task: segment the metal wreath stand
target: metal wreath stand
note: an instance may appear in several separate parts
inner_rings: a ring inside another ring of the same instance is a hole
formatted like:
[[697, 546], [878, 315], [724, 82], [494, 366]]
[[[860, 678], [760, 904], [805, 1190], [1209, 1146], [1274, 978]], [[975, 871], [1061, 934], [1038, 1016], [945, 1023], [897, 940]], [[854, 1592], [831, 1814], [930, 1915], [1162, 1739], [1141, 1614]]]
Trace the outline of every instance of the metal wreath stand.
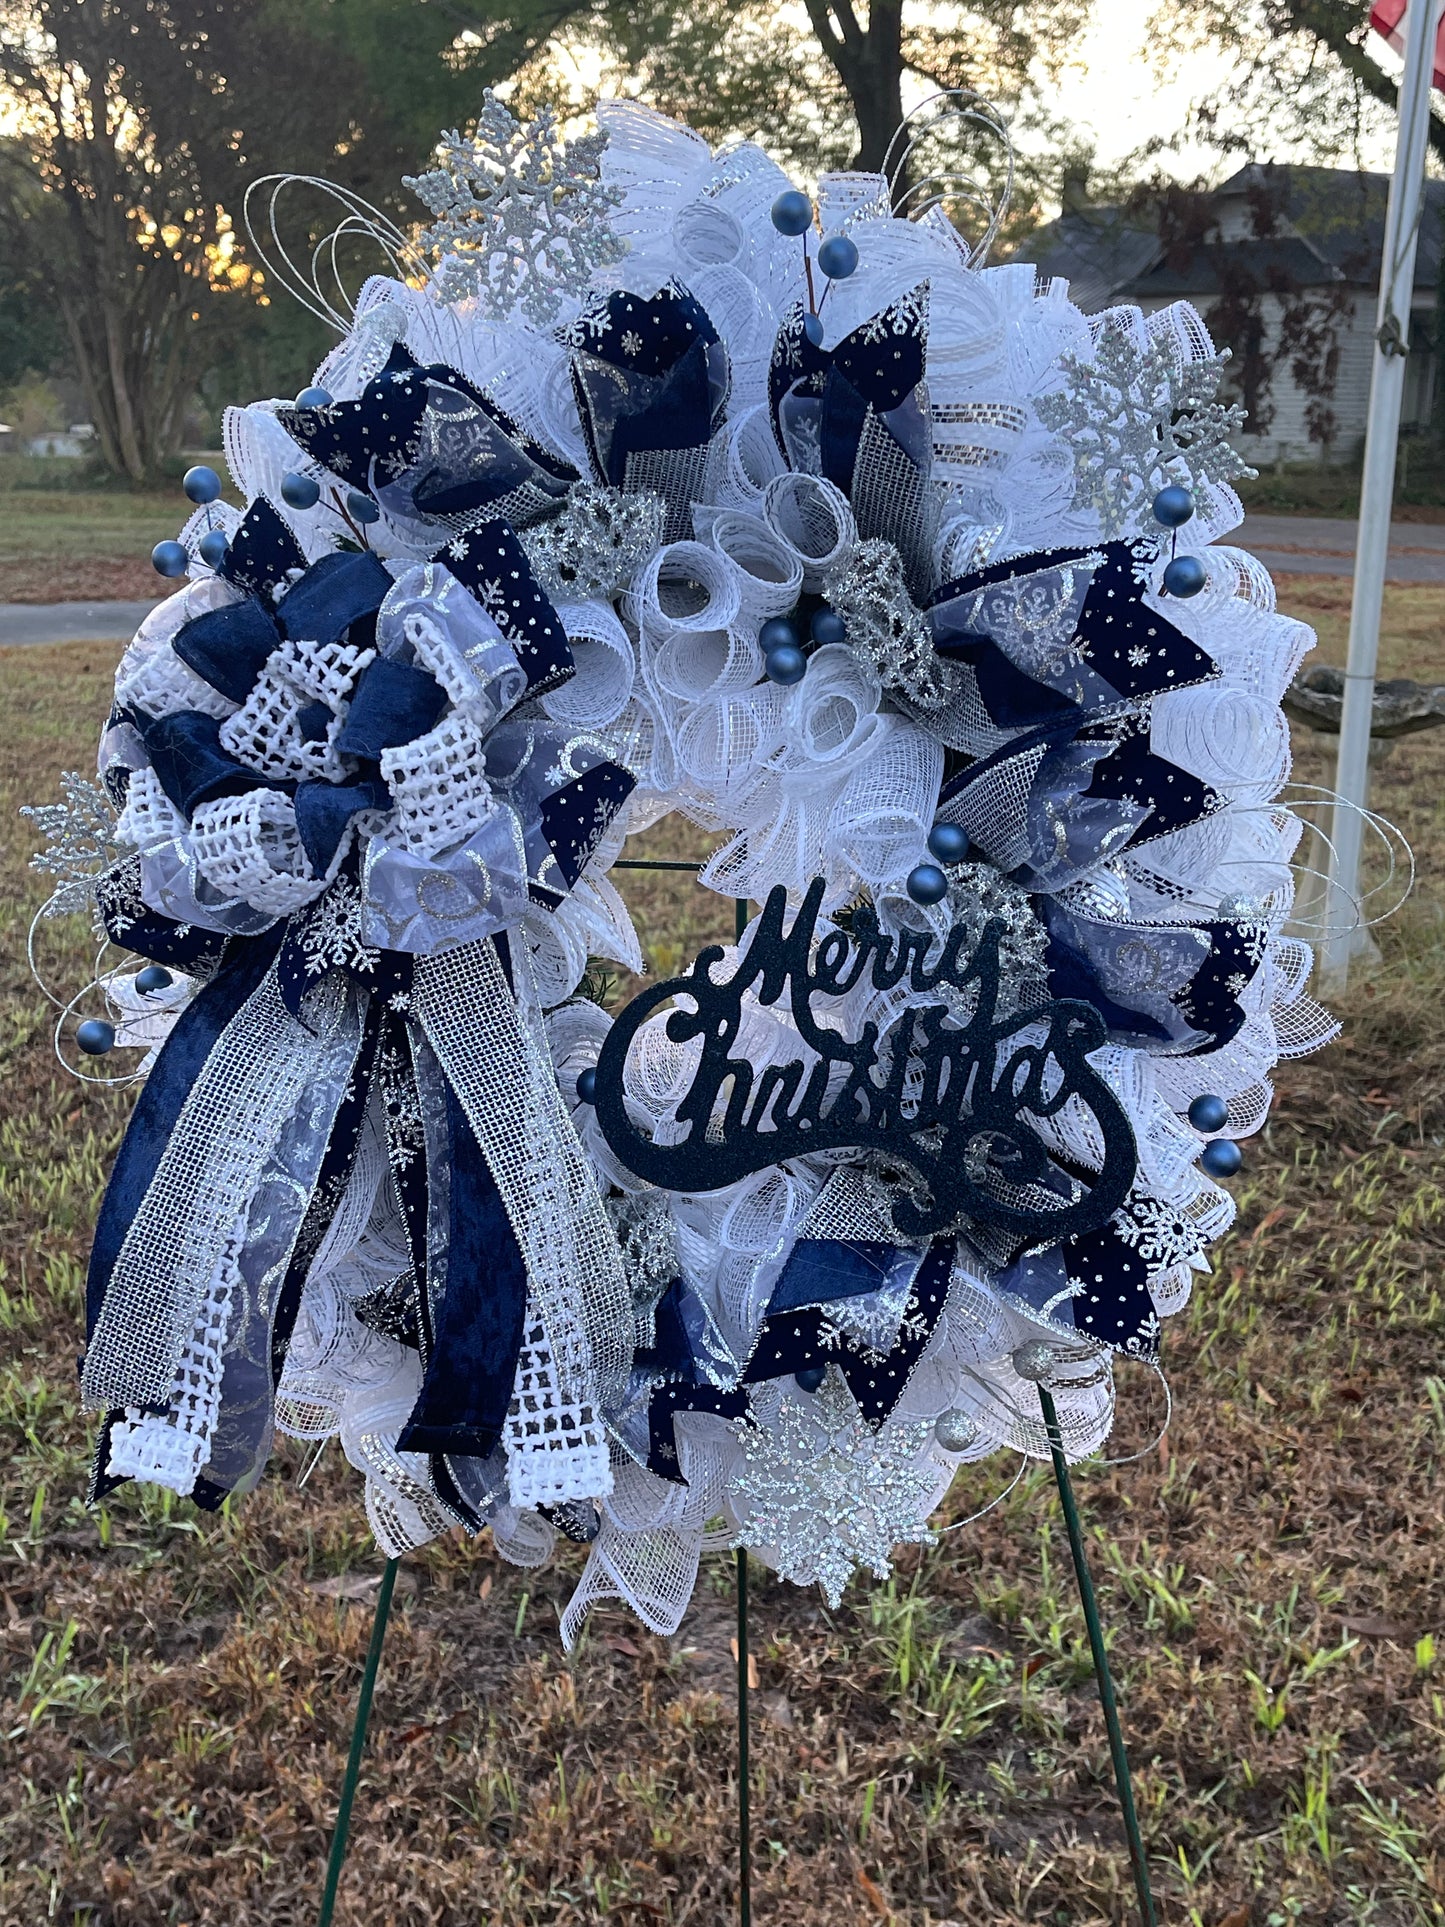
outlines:
[[[1110, 1666], [1078, 1511], [1054, 1401], [1045, 1382], [1037, 1386], [1107, 1733], [1112, 1766], [1142, 1927], [1157, 1927], [1157, 1918]], [[399, 1562], [388, 1559], [380, 1584], [331, 1843], [318, 1927], [332, 1927], [339, 1882], [348, 1850], [350, 1826], [371, 1709]], [[749, 1613], [747, 1549], [739, 1546], [735, 1551], [738, 1769], [738, 1927], [752, 1927], [752, 1867], [750, 1818]], [[614, 868], [697, 873], [696, 863], [624, 858]], [[748, 923], [748, 902], [739, 898], [735, 902], [736, 932], [740, 939]]]

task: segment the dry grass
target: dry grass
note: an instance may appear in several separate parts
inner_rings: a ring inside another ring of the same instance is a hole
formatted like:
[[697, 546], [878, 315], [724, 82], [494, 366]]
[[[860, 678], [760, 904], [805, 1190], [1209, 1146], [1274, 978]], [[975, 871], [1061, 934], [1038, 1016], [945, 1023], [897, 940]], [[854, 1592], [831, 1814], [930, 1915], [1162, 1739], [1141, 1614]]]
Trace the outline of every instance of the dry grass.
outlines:
[[98, 599], [139, 600], [157, 598], [166, 588], [150, 564], [149, 551], [158, 541], [175, 536], [191, 510], [179, 486], [157, 493], [98, 493], [6, 486], [8, 474], [0, 471], [0, 603], [40, 603]]
[[[1152, 1376], [1125, 1370], [1115, 1450], [1142, 1458], [1079, 1476], [1164, 1921], [1205, 1927], [1445, 1921], [1445, 1578], [1442, 1539], [1445, 1054], [1438, 924], [1445, 739], [1410, 740], [1382, 769], [1380, 799], [1409, 830], [1428, 867], [1419, 904], [1384, 937], [1390, 968], [1353, 992], [1341, 1046], [1280, 1076], [1280, 1104], [1240, 1183], [1241, 1224], [1166, 1342], [1175, 1422], [1156, 1448], [1162, 1396]], [[0, 860], [6, 880], [0, 1336], [0, 1925], [303, 1927], [313, 1921], [378, 1571], [351, 1476], [332, 1448], [300, 1491], [301, 1453], [284, 1447], [259, 1492], [222, 1518], [129, 1489], [94, 1519], [81, 1506], [88, 1432], [75, 1399], [81, 1269], [98, 1184], [121, 1127], [123, 1102], [61, 1080], [22, 960], [28, 830], [12, 811], [88, 756], [115, 651], [80, 645], [7, 654], [0, 714]], [[759, 1574], [755, 1596], [757, 1921], [802, 1927], [1128, 1921], [1129, 1878], [1060, 1518], [1047, 1476], [1035, 1472], [1002, 1509], [933, 1550], [903, 1554], [893, 1586], [851, 1589], [838, 1613]], [[659, 1643], [620, 1613], [598, 1615], [579, 1654], [562, 1657], [555, 1626], [577, 1559], [528, 1575], [452, 1540], [407, 1561], [384, 1662], [340, 1917], [352, 1927], [599, 1922], [717, 1927], [735, 1917], [729, 1571], [715, 1567], [679, 1640]], [[635, 874], [626, 883], [667, 970], [730, 919], [682, 880]], [[1445, 595], [1392, 590], [1389, 647], [1434, 674]], [[1337, 639], [1340, 590], [1297, 583], [1292, 600]], [[1000, 1482], [1000, 1467], [979, 1468], [955, 1497], [960, 1515]]]

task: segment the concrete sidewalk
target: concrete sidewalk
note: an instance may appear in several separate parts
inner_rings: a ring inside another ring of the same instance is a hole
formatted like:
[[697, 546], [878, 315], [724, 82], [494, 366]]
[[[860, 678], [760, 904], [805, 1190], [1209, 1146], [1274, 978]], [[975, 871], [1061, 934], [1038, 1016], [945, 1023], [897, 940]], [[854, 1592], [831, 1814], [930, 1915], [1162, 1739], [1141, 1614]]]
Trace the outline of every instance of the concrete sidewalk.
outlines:
[[[1253, 514], [1226, 540], [1251, 551], [1276, 575], [1321, 575], [1349, 577], [1353, 572], [1357, 525], [1354, 520]], [[79, 640], [127, 643], [154, 603], [94, 601], [45, 605], [0, 604], [0, 647]], [[1406, 584], [1445, 583], [1445, 525], [1397, 523], [1393, 526], [1386, 580]]]

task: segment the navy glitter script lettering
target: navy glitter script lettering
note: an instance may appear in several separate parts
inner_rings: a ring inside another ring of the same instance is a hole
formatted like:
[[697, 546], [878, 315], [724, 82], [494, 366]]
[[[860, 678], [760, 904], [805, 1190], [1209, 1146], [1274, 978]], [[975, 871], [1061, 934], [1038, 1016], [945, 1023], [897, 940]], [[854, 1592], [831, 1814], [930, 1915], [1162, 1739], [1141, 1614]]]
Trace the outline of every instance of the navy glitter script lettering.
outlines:
[[[1087, 1057], [1107, 1040], [1104, 1020], [1087, 1002], [1056, 1000], [998, 1015], [1001, 924], [991, 920], [968, 957], [966, 927], [956, 924], [932, 963], [927, 933], [883, 934], [868, 908], [855, 912], [851, 934], [835, 929], [813, 942], [825, 884], [816, 878], [785, 932], [786, 892], [776, 887], [730, 977], [713, 979], [723, 949], [706, 947], [685, 975], [653, 986], [626, 1005], [607, 1037], [597, 1067], [595, 1114], [606, 1141], [626, 1166], [648, 1182], [676, 1192], [712, 1192], [788, 1157], [843, 1148], [870, 1148], [912, 1168], [922, 1185], [900, 1190], [892, 1207], [897, 1230], [910, 1240], [937, 1236], [964, 1219], [985, 1223], [1025, 1245], [1056, 1242], [1102, 1226], [1121, 1205], [1136, 1172], [1136, 1148], [1127, 1113]], [[674, 1041], [703, 1040], [696, 1074], [675, 1115], [688, 1132], [678, 1143], [658, 1144], [633, 1126], [623, 1098], [623, 1071], [631, 1042], [652, 1011], [673, 997], [685, 1000], [666, 1019]], [[942, 1003], [905, 1009], [882, 1042], [872, 1021], [852, 1040], [815, 1020], [811, 999], [850, 992], [870, 968], [873, 987], [883, 991], [907, 979], [913, 991], [977, 986], [967, 1021], [953, 1020]], [[794, 1026], [816, 1059], [756, 1068], [734, 1052], [746, 993], [753, 988], [760, 1004], [775, 1005], [787, 992]], [[1077, 1168], [1049, 1149], [1029, 1122], [1056, 1116], [1073, 1097], [1082, 1100], [1099, 1127], [1105, 1153], [1099, 1170]], [[1027, 1029], [1044, 1034], [1008, 1045]]]

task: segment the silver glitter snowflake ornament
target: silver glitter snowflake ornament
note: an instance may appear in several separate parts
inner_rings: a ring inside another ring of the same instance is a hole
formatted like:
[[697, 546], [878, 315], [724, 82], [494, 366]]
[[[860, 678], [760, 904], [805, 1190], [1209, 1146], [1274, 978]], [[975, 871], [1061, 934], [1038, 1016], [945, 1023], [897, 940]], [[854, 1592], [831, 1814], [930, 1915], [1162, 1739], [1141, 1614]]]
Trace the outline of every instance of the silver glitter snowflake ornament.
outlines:
[[439, 167], [405, 181], [436, 218], [417, 238], [437, 259], [434, 287], [445, 301], [476, 296], [488, 317], [505, 320], [518, 307], [537, 326], [552, 322], [566, 297], [581, 294], [595, 270], [620, 260], [626, 245], [611, 229], [609, 212], [621, 202], [622, 191], [599, 181], [598, 164], [608, 136], [600, 133], [563, 142], [553, 110], [543, 107], [535, 120], [522, 124], [489, 88], [472, 138], [450, 130], [441, 135]]
[[1123, 327], [1104, 326], [1092, 361], [1064, 355], [1065, 386], [1036, 400], [1036, 411], [1043, 426], [1068, 438], [1075, 464], [1074, 508], [1097, 511], [1103, 538], [1109, 540], [1145, 526], [1153, 497], [1171, 482], [1198, 492], [1203, 484], [1227, 482], [1255, 474], [1229, 441], [1245, 422], [1244, 408], [1217, 400], [1226, 354], [1188, 359], [1171, 343], [1155, 339], [1143, 346]]
[[831, 1367], [817, 1394], [785, 1394], [768, 1428], [740, 1422], [735, 1427], [746, 1467], [736, 1479], [735, 1494], [747, 1516], [737, 1535], [741, 1544], [768, 1550], [780, 1575], [800, 1585], [820, 1584], [831, 1607], [837, 1607], [849, 1580], [860, 1567], [886, 1579], [892, 1548], [905, 1543], [935, 1544], [924, 1514], [935, 1485], [935, 1467], [917, 1461], [932, 1432], [931, 1421], [892, 1423], [875, 1433], [863, 1419], [840, 1371]]

